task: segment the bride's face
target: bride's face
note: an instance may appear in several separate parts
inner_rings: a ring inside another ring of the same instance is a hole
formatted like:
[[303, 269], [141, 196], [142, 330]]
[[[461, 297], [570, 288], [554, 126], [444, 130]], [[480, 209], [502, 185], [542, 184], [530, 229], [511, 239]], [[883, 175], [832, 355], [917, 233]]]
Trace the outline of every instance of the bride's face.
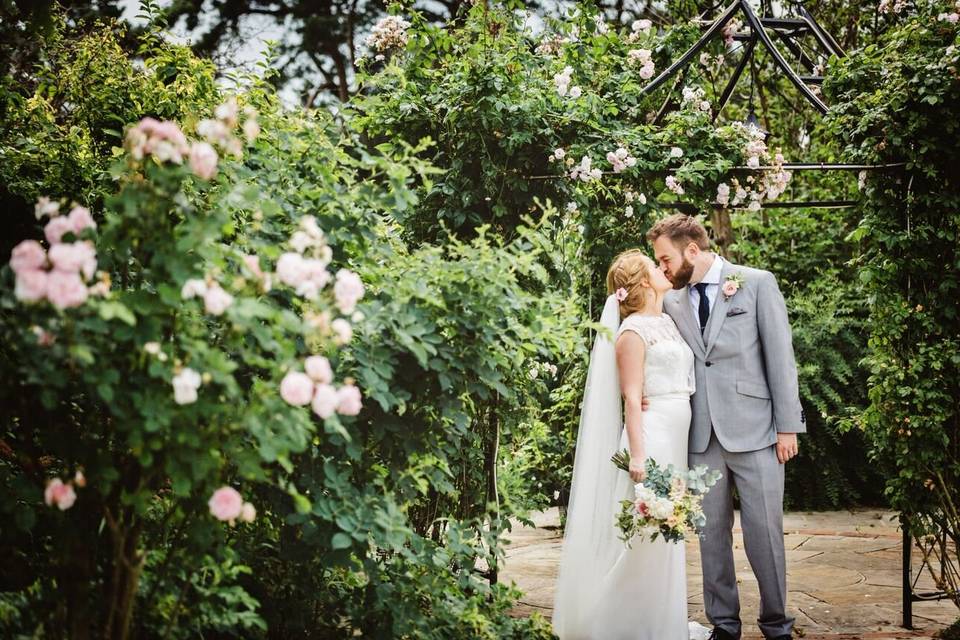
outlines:
[[662, 293], [668, 291], [674, 288], [673, 283], [669, 280], [660, 267], [655, 263], [651, 259], [647, 258], [649, 273], [649, 280], [650, 286], [655, 292]]

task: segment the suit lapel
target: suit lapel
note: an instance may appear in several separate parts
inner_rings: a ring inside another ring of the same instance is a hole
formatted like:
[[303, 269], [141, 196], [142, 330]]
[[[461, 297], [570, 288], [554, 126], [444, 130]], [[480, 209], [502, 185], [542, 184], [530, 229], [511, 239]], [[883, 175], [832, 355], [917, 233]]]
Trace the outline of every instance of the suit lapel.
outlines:
[[699, 350], [700, 354], [705, 354], [705, 344], [702, 335], [699, 330], [699, 327], [694, 319], [692, 310], [689, 299], [689, 291], [685, 286], [684, 289], [671, 291], [667, 302], [674, 306], [674, 317], [679, 317], [678, 328], [690, 347]]
[[726, 318], [726, 314], [729, 308], [730, 300], [723, 295], [722, 288], [724, 283], [731, 274], [733, 270], [731, 263], [725, 260], [722, 266], [720, 280], [718, 284], [717, 298], [711, 311], [707, 326], [705, 330], [706, 337], [705, 344], [705, 357], [709, 354], [718, 336]]

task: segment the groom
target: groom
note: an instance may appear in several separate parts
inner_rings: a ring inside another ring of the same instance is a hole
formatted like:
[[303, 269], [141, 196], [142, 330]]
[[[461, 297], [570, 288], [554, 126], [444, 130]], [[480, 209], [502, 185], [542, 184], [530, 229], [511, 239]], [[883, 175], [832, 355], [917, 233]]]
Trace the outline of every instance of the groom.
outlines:
[[695, 356], [696, 392], [692, 397], [692, 422], [689, 435], [689, 465], [705, 465], [724, 474], [716, 486], [704, 497], [703, 506], [707, 521], [701, 548], [705, 611], [713, 626], [712, 640], [735, 640], [741, 637], [740, 607], [732, 546], [734, 515], [731, 490], [735, 487], [740, 499], [741, 521], [745, 550], [760, 589], [759, 627], [766, 639], [790, 640], [794, 619], [786, 614], [786, 590], [783, 524], [784, 464], [798, 453], [797, 433], [805, 433], [805, 417], [800, 402], [791, 333], [784, 301], [772, 273], [735, 265], [710, 251], [707, 232], [697, 218], [678, 213], [655, 224], [647, 235], [658, 263], [675, 288], [665, 299], [664, 311], [672, 317]]

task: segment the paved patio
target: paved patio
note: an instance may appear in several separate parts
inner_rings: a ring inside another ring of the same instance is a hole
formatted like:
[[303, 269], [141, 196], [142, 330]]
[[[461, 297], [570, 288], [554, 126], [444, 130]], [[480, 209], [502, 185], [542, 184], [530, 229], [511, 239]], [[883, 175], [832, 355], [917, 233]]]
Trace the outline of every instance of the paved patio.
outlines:
[[[958, 618], [958, 610], [948, 601], [914, 603], [914, 631], [901, 628], [900, 572], [901, 536], [892, 513], [868, 510], [851, 512], [793, 512], [785, 516], [785, 533], [790, 611], [797, 619], [795, 636], [810, 640], [928, 638]], [[501, 578], [505, 582], [514, 581], [524, 592], [515, 615], [528, 615], [535, 610], [550, 619], [561, 541], [558, 510], [555, 508], [535, 515], [536, 528], [517, 526], [507, 537], [511, 540]], [[735, 528], [734, 545], [740, 586], [745, 640], [762, 638], [755, 624], [759, 598], [755, 580], [743, 551], [738, 519]], [[709, 626], [703, 611], [698, 544], [687, 545], [689, 612], [691, 618]], [[929, 576], [922, 576], [918, 584], [920, 590], [933, 590]]]

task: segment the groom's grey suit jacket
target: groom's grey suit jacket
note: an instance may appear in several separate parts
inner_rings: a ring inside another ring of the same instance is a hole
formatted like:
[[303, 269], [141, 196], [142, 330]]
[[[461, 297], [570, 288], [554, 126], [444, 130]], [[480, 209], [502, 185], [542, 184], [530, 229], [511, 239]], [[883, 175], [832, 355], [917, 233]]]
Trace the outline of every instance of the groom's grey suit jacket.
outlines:
[[[695, 356], [696, 391], [692, 398], [692, 421], [689, 439], [689, 451], [696, 454], [706, 451], [713, 430], [724, 449], [733, 452], [756, 451], [776, 444], [778, 432], [805, 432], [805, 416], [799, 400], [797, 372], [785, 303], [774, 276], [769, 272], [723, 262], [720, 287], [705, 330], [702, 336], [690, 301], [688, 287], [668, 292], [663, 310], [672, 317]], [[744, 281], [738, 291], [728, 298], [722, 292], [723, 283], [731, 276], [740, 273]]]

